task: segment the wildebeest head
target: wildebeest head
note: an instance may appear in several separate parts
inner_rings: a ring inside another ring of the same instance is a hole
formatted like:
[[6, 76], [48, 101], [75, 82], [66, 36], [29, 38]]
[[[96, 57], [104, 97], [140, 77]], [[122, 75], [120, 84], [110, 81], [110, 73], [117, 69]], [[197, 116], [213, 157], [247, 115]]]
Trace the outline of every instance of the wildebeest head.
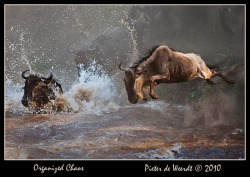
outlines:
[[[88, 67], [89, 65], [92, 61], [93, 56], [97, 57], [98, 52], [97, 51], [95, 48], [83, 48], [83, 49], [74, 53], [75, 55], [75, 60], [78, 73], [79, 78], [80, 76], [81, 69], [80, 64], [83, 64], [84, 67]], [[86, 69], [88, 68], [83, 68]]]
[[30, 74], [29, 76], [25, 76], [25, 73], [30, 70], [27, 70], [22, 72], [22, 78], [26, 80], [25, 83], [24, 90], [24, 94], [21, 101], [24, 106], [29, 106], [29, 105], [32, 101], [32, 93], [35, 87], [41, 83], [48, 84], [52, 81], [53, 75], [54, 74], [50, 73], [49, 77], [44, 77], [40, 74]]
[[121, 64], [120, 62], [119, 69], [125, 72], [125, 75], [124, 80], [125, 86], [128, 96], [128, 98], [129, 102], [133, 104], [137, 103], [139, 99], [145, 99], [145, 94], [143, 88], [145, 85], [146, 78], [145, 76], [146, 72], [143, 68], [139, 68], [131, 69], [132, 68], [127, 69], [123, 69], [121, 66], [122, 62]]

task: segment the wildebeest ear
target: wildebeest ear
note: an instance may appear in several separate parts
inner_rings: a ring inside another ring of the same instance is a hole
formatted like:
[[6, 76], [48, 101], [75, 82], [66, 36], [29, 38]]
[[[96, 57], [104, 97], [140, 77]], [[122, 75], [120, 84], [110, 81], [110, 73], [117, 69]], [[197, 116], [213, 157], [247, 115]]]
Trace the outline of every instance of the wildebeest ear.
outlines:
[[146, 71], [146, 67], [142, 66], [140, 66], [136, 69], [136, 73], [139, 74], [144, 73]]

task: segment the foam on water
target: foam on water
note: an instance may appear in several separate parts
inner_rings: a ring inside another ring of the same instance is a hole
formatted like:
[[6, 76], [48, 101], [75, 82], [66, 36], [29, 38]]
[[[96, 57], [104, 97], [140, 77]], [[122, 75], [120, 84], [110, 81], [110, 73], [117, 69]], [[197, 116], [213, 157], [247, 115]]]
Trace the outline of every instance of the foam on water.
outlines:
[[161, 111], [162, 111], [170, 105], [170, 104], [163, 101], [156, 100], [158, 101], [152, 100], [154, 101], [149, 101], [146, 103], [139, 106], [141, 106], [146, 108], [150, 108], [154, 110]]
[[141, 159], [176, 159], [176, 154], [180, 153], [180, 152], [182, 145], [181, 143], [175, 143], [173, 146], [169, 147], [163, 147], [152, 150], [147, 151], [144, 153], [138, 153], [138, 157]]

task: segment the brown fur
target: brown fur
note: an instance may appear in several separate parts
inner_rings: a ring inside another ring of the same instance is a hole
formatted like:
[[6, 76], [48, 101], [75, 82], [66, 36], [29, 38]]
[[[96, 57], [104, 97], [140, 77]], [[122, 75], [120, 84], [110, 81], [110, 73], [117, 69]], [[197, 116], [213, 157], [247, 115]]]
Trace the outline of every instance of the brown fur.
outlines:
[[43, 82], [39, 82], [37, 86], [33, 89], [32, 94], [32, 101], [34, 106], [35, 104], [35, 107], [39, 107], [39, 108], [44, 106], [46, 104], [50, 102], [50, 95], [52, 91], [53, 93], [53, 90], [47, 85], [49, 84], [44, 84]]
[[164, 83], [176, 83], [188, 81], [198, 77], [202, 78], [206, 80], [208, 84], [212, 85], [216, 84], [213, 81], [209, 80], [211, 77], [218, 76], [224, 79], [228, 83], [233, 84], [234, 82], [215, 70], [210, 70], [200, 56], [196, 54], [190, 53], [185, 54], [181, 52], [176, 51], [172, 49], [167, 46], [161, 46], [156, 48], [148, 58], [144, 58], [141, 62], [136, 64], [137, 65], [125, 71], [125, 76], [124, 80], [126, 89], [128, 94], [128, 98], [131, 103], [136, 103], [140, 99], [146, 100], [145, 93], [143, 89], [145, 87], [149, 87], [150, 91], [149, 95], [154, 99], [158, 99], [153, 90], [153, 89], [157, 84]]
[[55, 100], [56, 98], [55, 90], [56, 92], [57, 90], [59, 94], [62, 94], [63, 92], [60, 84], [54, 79], [52, 79], [52, 75], [50, 79], [42, 79], [40, 75], [39, 74], [33, 75], [35, 74], [31, 74], [30, 76], [23, 78], [26, 79], [24, 89], [24, 94], [22, 100], [21, 100], [23, 105], [26, 106], [36, 109], [38, 109], [38, 110], [43, 107], [47, 104], [51, 102], [51, 100]]

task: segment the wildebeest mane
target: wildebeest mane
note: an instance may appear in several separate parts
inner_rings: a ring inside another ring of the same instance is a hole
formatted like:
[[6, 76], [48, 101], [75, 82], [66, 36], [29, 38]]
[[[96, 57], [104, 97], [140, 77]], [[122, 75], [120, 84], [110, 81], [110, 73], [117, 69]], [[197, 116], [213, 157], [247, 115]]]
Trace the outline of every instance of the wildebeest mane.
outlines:
[[[154, 46], [149, 50], [147, 55], [140, 58], [138, 61], [134, 62], [132, 66], [129, 67], [132, 69], [134, 69], [138, 67], [139, 65], [140, 64], [148, 59], [158, 47], [162, 46], [160, 45], [156, 45]], [[169, 48], [173, 51], [177, 51], [175, 49], [171, 48]]]
[[129, 68], [133, 69], [137, 68], [139, 64], [147, 60], [153, 53], [160, 45], [156, 45], [154, 46], [149, 50], [147, 55], [142, 57], [137, 61], [133, 63], [133, 65]]

